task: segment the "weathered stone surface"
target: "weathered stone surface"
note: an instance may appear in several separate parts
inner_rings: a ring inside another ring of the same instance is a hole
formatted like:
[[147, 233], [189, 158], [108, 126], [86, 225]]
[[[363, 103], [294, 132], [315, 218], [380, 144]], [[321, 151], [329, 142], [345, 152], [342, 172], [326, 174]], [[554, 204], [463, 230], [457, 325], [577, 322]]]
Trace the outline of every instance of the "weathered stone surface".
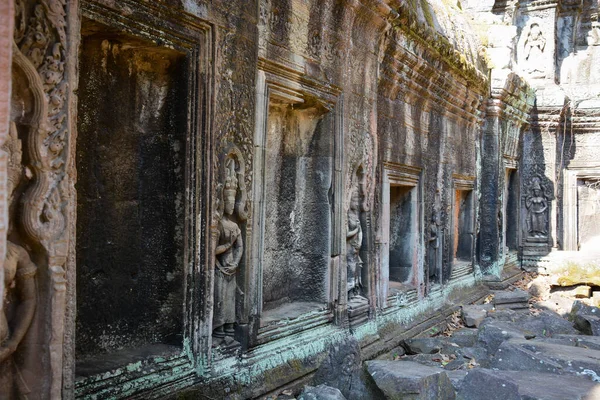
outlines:
[[534, 371], [548, 373], [560, 373], [562, 369], [562, 365], [541, 354], [522, 346], [520, 342], [506, 341], [501, 344], [490, 364], [491, 368], [505, 370]]
[[525, 338], [526, 333], [523, 332], [512, 324], [501, 321], [495, 321], [490, 319], [485, 321], [479, 326], [478, 344], [484, 347], [490, 355], [493, 355], [503, 342], [512, 338], [517, 338], [521, 339]]
[[544, 311], [537, 316], [524, 316], [514, 322], [524, 331], [534, 332], [537, 337], [545, 337], [552, 336], [556, 334], [576, 334], [577, 331], [570, 322], [556, 314], [551, 312]]
[[478, 334], [478, 329], [472, 328], [462, 328], [452, 332], [451, 338], [450, 336], [449, 341], [457, 344], [460, 346], [472, 346], [476, 343]]
[[575, 328], [581, 332], [586, 335], [600, 336], [600, 316], [590, 315], [585, 315], [577, 314], [574, 318], [574, 324]]
[[[594, 1], [470, 1], [206, 0], [125, 1], [10, 0], [0, 5], [0, 145], [10, 125], [23, 146], [23, 160], [11, 155], [18, 145], [0, 152], [0, 258], [4, 304], [0, 326], [0, 398], [28, 397], [33, 398], [159, 398], [192, 384], [223, 386], [222, 397], [257, 398], [315, 370], [326, 356], [331, 341], [345, 342], [347, 323], [358, 338], [373, 337], [372, 355], [398, 346], [399, 340], [379, 340], [422, 310], [443, 303], [449, 290], [466, 288], [483, 275], [505, 286], [519, 276], [518, 261], [535, 264], [553, 248], [590, 249], [600, 235], [598, 151], [600, 30]], [[445, 364], [451, 369], [495, 351], [507, 337], [545, 337], [572, 330], [548, 316], [529, 321], [507, 312], [505, 321], [478, 333], [484, 354], [473, 348], [473, 336], [458, 336], [418, 351], [441, 351], [463, 357]], [[337, 385], [348, 399], [363, 396], [359, 351], [355, 343], [334, 349], [314, 377]], [[389, 303], [388, 289], [398, 283], [418, 300], [418, 308]], [[573, 317], [585, 333], [597, 333], [597, 315], [578, 314]], [[527, 300], [499, 301], [497, 308], [527, 308]], [[239, 347], [235, 356], [221, 350], [230, 346]], [[478, 316], [468, 324], [485, 325]], [[413, 357], [427, 362], [426, 353]]]
[[446, 373], [450, 380], [456, 392], [460, 390], [461, 385], [468, 373], [468, 371], [466, 370], [448, 370], [450, 371], [446, 371]]
[[491, 363], [491, 367], [503, 370], [534, 371], [548, 373], [571, 373], [569, 374], [579, 373], [586, 369], [594, 370], [595, 371], [600, 369], [600, 351], [564, 345], [533, 340], [530, 341], [513, 339], [504, 343], [500, 346]]
[[506, 399], [533, 400], [591, 400], [596, 398], [600, 392], [600, 385], [583, 376], [564, 376], [558, 377], [553, 374], [525, 371], [496, 371], [482, 369], [469, 371], [467, 376], [458, 385], [457, 399], [471, 400], [492, 399], [502, 400]]
[[507, 379], [501, 378], [493, 371], [481, 369], [468, 371], [468, 373], [460, 385], [460, 388], [456, 396], [457, 400], [521, 400], [518, 387], [515, 383], [511, 382]]
[[406, 349], [408, 354], [430, 354], [439, 353], [444, 345], [444, 338], [436, 337], [432, 337], [430, 338], [417, 338], [409, 339], [405, 340]]
[[359, 343], [354, 336], [348, 336], [344, 342], [330, 346], [328, 355], [316, 372], [312, 382], [317, 385], [322, 384], [339, 389], [344, 396], [350, 399], [359, 399], [367, 397], [365, 384], [361, 378], [362, 368], [362, 363]]
[[465, 347], [460, 349], [461, 350], [457, 353], [469, 362], [473, 362], [477, 366], [484, 368], [487, 368], [489, 365], [489, 357], [488, 353], [486, 349], [481, 347]]
[[379, 388], [385, 395], [387, 399], [438, 399], [451, 400], [455, 399], [455, 393], [451, 382], [446, 373], [441, 369], [425, 366], [417, 363], [406, 361], [368, 361], [366, 364], [368, 372]]
[[563, 334], [553, 335], [554, 338], [567, 341], [571, 343], [576, 346], [587, 348], [595, 350], [600, 350], [600, 336], [571, 335]]
[[574, 323], [575, 328], [584, 334], [589, 335], [600, 336], [600, 308], [592, 306], [589, 306], [579, 301], [574, 301], [570, 316]]
[[528, 291], [531, 296], [538, 297], [543, 297], [548, 295], [550, 291], [550, 285], [548, 277], [541, 275], [534, 279], [529, 283], [529, 287]]
[[464, 322], [467, 327], [479, 327], [480, 323], [486, 318], [487, 314], [487, 307], [482, 306], [478, 305], [467, 305], [462, 307], [462, 318]]
[[325, 385], [320, 385], [315, 387], [308, 386], [304, 389], [302, 393], [298, 398], [298, 400], [347, 400], [340, 391], [339, 389], [335, 388]]
[[530, 297], [528, 293], [522, 290], [516, 290], [512, 291], [493, 292], [494, 296], [494, 304], [497, 305], [502, 304], [523, 303], [527, 303]]
[[572, 376], [564, 376], [558, 377], [552, 374], [539, 373], [530, 371], [492, 371], [499, 377], [505, 379], [518, 385], [518, 391], [522, 399], [531, 400], [592, 400], [600, 397], [600, 385], [586, 377]]

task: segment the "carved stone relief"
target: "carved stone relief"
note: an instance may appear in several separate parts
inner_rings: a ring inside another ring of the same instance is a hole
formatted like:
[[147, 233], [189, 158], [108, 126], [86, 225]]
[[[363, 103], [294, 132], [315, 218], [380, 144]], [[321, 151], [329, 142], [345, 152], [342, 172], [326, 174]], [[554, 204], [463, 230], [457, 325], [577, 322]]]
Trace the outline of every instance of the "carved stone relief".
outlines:
[[[17, 244], [18, 236], [14, 225], [16, 221], [12, 217], [9, 228], [6, 257], [4, 265], [4, 282], [5, 290], [0, 317], [0, 392], [2, 398], [9, 399], [25, 398], [30, 390], [21, 373], [22, 364], [14, 357], [32, 322], [36, 308], [37, 296], [35, 280], [37, 269], [36, 265], [32, 262], [28, 252], [22, 245]], [[22, 144], [18, 136], [16, 123], [11, 121], [9, 138], [2, 149], [8, 153], [9, 160], [7, 192], [10, 196], [9, 207], [13, 214], [19, 195], [17, 189], [21, 180], [23, 169], [21, 162], [22, 156]]]
[[548, 219], [547, 215], [548, 209], [548, 199], [539, 177], [534, 177], [531, 182], [528, 189], [529, 192], [525, 199], [525, 203], [527, 210], [527, 225], [528, 239], [548, 238]]
[[[65, 276], [68, 238], [65, 232], [67, 221], [65, 214], [69, 198], [69, 179], [65, 169], [69, 161], [66, 147], [69, 139], [67, 98], [69, 89], [66, 68], [67, 39], [66, 30], [67, 1], [63, 0], [16, 0], [15, 5], [15, 23], [13, 49], [13, 89], [11, 107], [11, 151], [19, 147], [14, 140], [22, 140], [23, 157], [11, 155], [10, 168], [25, 171], [26, 183], [8, 189], [8, 193], [14, 192], [15, 200], [9, 212], [9, 233], [6, 265], [11, 271], [4, 281], [12, 287], [5, 297], [3, 316], [10, 333], [4, 344], [5, 354], [12, 352], [16, 346], [18, 356], [11, 361], [9, 356], [2, 362], [3, 398], [21, 396], [30, 391], [32, 397], [62, 398], [63, 345], [66, 283]], [[36, 268], [39, 268], [37, 290], [34, 281]], [[4, 380], [8, 374], [12, 375], [12, 381]], [[16, 179], [10, 184], [17, 185]], [[27, 341], [26, 351], [23, 345]]]
[[240, 225], [247, 220], [247, 215], [244, 162], [240, 151], [235, 147], [225, 159], [225, 174], [224, 183], [218, 185], [217, 189], [219, 198], [217, 209], [219, 220], [215, 265], [214, 302], [213, 329], [213, 346], [227, 346], [238, 344], [234, 339], [236, 318], [236, 297], [245, 295], [238, 283], [237, 279], [244, 250], [244, 244]]
[[429, 227], [428, 247], [428, 267], [429, 281], [430, 283], [437, 282], [441, 279], [441, 245], [443, 242], [441, 235], [442, 235], [442, 230], [440, 227], [440, 212], [434, 209]]
[[361, 277], [362, 267], [363, 263], [360, 257], [360, 251], [362, 246], [363, 234], [360, 218], [360, 196], [358, 187], [356, 186], [352, 189], [348, 214], [348, 225], [346, 237], [347, 243], [347, 289], [349, 294], [349, 298], [359, 295], [362, 284]]
[[349, 317], [350, 325], [353, 326], [365, 321], [368, 316], [369, 302], [364, 296], [364, 291], [362, 279], [363, 273], [363, 261], [361, 258], [361, 252], [363, 245], [363, 224], [365, 208], [364, 197], [364, 177], [362, 165], [353, 176], [353, 180], [354, 184], [351, 186], [349, 204], [347, 216], [346, 249], [347, 281], [348, 303]]
[[531, 77], [534, 78], [544, 78], [546, 75], [546, 66], [544, 65], [545, 57], [543, 57], [546, 47], [546, 39], [539, 23], [537, 22], [532, 22], [523, 29], [518, 50], [518, 59], [521, 69]]

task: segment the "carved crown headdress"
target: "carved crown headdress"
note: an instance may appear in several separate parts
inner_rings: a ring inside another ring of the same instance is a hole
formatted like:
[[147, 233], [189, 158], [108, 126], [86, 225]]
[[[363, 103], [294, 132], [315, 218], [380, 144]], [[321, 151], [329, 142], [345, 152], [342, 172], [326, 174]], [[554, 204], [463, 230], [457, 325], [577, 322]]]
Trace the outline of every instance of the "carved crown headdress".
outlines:
[[226, 176], [224, 186], [224, 195], [227, 196], [235, 195], [237, 191], [238, 187], [238, 180], [236, 176], [235, 163], [234, 159], [228, 159], [226, 167]]

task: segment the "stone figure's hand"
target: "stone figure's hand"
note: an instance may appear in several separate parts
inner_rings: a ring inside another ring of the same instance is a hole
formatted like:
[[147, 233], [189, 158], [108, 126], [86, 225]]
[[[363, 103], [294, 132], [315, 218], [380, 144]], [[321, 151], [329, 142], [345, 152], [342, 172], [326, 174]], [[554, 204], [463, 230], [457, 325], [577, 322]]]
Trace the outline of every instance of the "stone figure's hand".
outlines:
[[232, 263], [228, 263], [226, 267], [227, 272], [229, 273], [233, 273], [237, 269], [237, 265]]
[[0, 347], [0, 363], [4, 362], [7, 359], [13, 354], [16, 349], [16, 346], [13, 346], [9, 344], [9, 345]]

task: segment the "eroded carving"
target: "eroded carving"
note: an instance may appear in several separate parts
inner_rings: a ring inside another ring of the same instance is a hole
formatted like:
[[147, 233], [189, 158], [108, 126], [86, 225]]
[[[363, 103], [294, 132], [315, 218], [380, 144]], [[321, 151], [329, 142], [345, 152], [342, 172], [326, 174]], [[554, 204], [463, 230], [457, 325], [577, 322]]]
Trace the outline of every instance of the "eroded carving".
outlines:
[[523, 30], [522, 37], [524, 37], [520, 51], [520, 60], [519, 60], [521, 68], [533, 78], [543, 78], [546, 74], [544, 67], [544, 59], [543, 55], [546, 47], [546, 40], [540, 26], [537, 22], [533, 22]]
[[586, 40], [588, 46], [600, 46], [600, 23], [596, 22], [592, 22], [591, 28], [589, 32], [587, 33]]
[[243, 290], [238, 286], [237, 277], [244, 249], [242, 233], [240, 226], [247, 218], [246, 193], [244, 177], [245, 176], [243, 159], [239, 150], [235, 149], [225, 159], [225, 179], [223, 184], [219, 184], [218, 193], [219, 202], [218, 207], [219, 223], [216, 249], [214, 295], [213, 336], [213, 342], [214, 346], [238, 344], [234, 339], [236, 318], [236, 295], [243, 295]]
[[16, 45], [14, 61], [25, 72], [31, 86], [41, 89], [39, 94], [34, 93], [35, 101], [35, 110], [39, 114], [29, 130], [27, 152], [34, 177], [31, 187], [25, 195], [24, 207], [22, 212], [23, 228], [28, 236], [49, 248], [63, 234], [66, 223], [62, 209], [64, 170], [66, 156], [64, 151], [68, 134], [66, 102], [68, 85], [65, 73], [66, 43], [66, 2], [62, 0], [40, 0], [30, 9], [21, 1], [17, 2], [15, 40]]
[[360, 294], [360, 288], [362, 285], [361, 275], [363, 262], [360, 257], [360, 251], [362, 246], [363, 234], [360, 218], [360, 193], [357, 185], [351, 192], [350, 204], [348, 212], [348, 224], [346, 240], [347, 240], [347, 288], [350, 298]]
[[[19, 364], [14, 360], [14, 355], [30, 327], [35, 312], [37, 295], [36, 291], [35, 278], [37, 267], [32, 261], [27, 250], [13, 239], [15, 235], [14, 218], [9, 217], [9, 226], [6, 257], [4, 267], [4, 280], [5, 290], [0, 317], [0, 391], [2, 398], [11, 399], [24, 399], [30, 391], [21, 373]], [[9, 201], [11, 214], [14, 213], [15, 199], [19, 196], [15, 193], [22, 176], [22, 158], [21, 141], [18, 136], [16, 124], [11, 122], [9, 138], [3, 147], [9, 156], [7, 191], [10, 197]]]
[[428, 264], [429, 282], [438, 282], [441, 277], [439, 269], [441, 258], [439, 253], [441, 240], [440, 235], [440, 222], [439, 211], [434, 210], [429, 227], [429, 236], [428, 240], [429, 248]]
[[355, 326], [367, 320], [369, 309], [369, 304], [368, 299], [364, 297], [364, 290], [362, 281], [363, 269], [363, 261], [361, 257], [361, 253], [363, 245], [363, 214], [366, 210], [364, 200], [364, 171], [361, 165], [353, 177], [353, 184], [350, 190], [350, 202], [347, 216], [348, 222], [346, 237], [347, 288], [348, 296], [348, 312], [350, 327]]
[[547, 215], [548, 205], [548, 199], [539, 177], [534, 177], [530, 183], [529, 192], [526, 198], [527, 218], [527, 229], [530, 238], [546, 238], [548, 234], [548, 219]]

